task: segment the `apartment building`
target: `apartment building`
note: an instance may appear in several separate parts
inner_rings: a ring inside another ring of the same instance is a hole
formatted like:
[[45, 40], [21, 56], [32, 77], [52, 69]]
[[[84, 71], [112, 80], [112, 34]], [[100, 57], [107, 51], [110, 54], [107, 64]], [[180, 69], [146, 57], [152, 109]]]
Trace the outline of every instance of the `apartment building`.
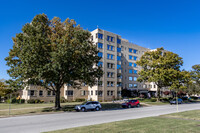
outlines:
[[[97, 82], [96, 86], [90, 87], [83, 84], [82, 89], [75, 89], [71, 87], [66, 85], [62, 88], [61, 92], [61, 96], [66, 98], [67, 100], [72, 101], [78, 98], [83, 98], [89, 100], [105, 101], [109, 101], [120, 98], [122, 89], [126, 89], [131, 90], [132, 95], [146, 94], [153, 89], [152, 91], [155, 92], [155, 85], [152, 83], [141, 83], [137, 82], [138, 74], [137, 74], [140, 69], [140, 66], [137, 66], [136, 62], [145, 52], [150, 50], [150, 49], [139, 46], [135, 44], [131, 43], [127, 40], [123, 39], [120, 35], [118, 35], [98, 28], [91, 32], [92, 36], [91, 38], [94, 43], [97, 47], [99, 51], [98, 56], [102, 57], [98, 64], [99, 67], [102, 67], [104, 74]], [[40, 94], [41, 90], [38, 90], [39, 94], [38, 93], [37, 97], [46, 101], [52, 100], [53, 95], [47, 95], [51, 92], [45, 92], [43, 97]], [[29, 93], [24, 90], [25, 96], [23, 96], [27, 99], [31, 99], [31, 89], [29, 86]]]

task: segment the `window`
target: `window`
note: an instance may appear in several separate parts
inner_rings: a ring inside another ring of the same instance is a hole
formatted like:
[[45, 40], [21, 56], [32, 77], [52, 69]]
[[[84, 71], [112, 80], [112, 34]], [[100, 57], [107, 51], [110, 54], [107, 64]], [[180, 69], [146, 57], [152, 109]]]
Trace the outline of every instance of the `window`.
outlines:
[[117, 38], [117, 44], [121, 44], [121, 39]]
[[98, 91], [98, 95], [101, 96], [102, 96], [103, 92], [104, 91]]
[[117, 47], [117, 52], [121, 52], [121, 48]]
[[133, 88], [133, 84], [129, 84], [129, 88]]
[[135, 62], [137, 59], [137, 57], [135, 55], [134, 58]]
[[98, 52], [98, 56], [102, 58], [103, 57], [103, 53], [102, 52]]
[[131, 69], [129, 69], [129, 73], [132, 74], [133, 72], [133, 70]]
[[114, 42], [114, 37], [108, 36], [107, 37], [107, 41]]
[[55, 91], [53, 91], [52, 95], [55, 96]]
[[114, 50], [114, 46], [108, 45], [107, 46], [107, 50], [115, 51]]
[[107, 63], [107, 68], [109, 68], [114, 69], [115, 67], [116, 66], [112, 63]]
[[103, 67], [103, 62], [98, 62], [98, 66], [101, 67]]
[[134, 77], [134, 81], [137, 81], [137, 77]]
[[110, 84], [112, 88], [114, 86], [114, 82], [110, 81], [112, 82]]
[[122, 85], [122, 83], [121, 82], [117, 82], [117, 87], [123, 86]]
[[134, 84], [134, 88], [137, 88], [137, 84]]
[[132, 60], [133, 56], [129, 55], [129, 59]]
[[156, 85], [154, 85], [154, 88], [156, 88]]
[[107, 77], [112, 77], [113, 79], [114, 75], [114, 72], [107, 72]]
[[93, 91], [91, 91], [91, 95], [93, 95]]
[[117, 56], [117, 61], [121, 61], [121, 56]]
[[47, 96], [51, 96], [51, 91], [47, 91]]
[[136, 67], [137, 67], [137, 64], [135, 62], [133, 66]]
[[133, 77], [129, 77], [129, 80], [132, 81], [133, 79]]
[[96, 89], [95, 94], [96, 95], [98, 95], [98, 91]]
[[103, 39], [103, 34], [99, 33], [97, 33], [96, 36], [96, 38]]
[[114, 55], [110, 54], [107, 54], [107, 59], [109, 59], [113, 60], [114, 59]]
[[138, 51], [135, 49], [134, 48], [133, 53], [137, 54]]
[[112, 81], [107, 81], [107, 86], [109, 87], [113, 87], [114, 86], [114, 82]]
[[129, 52], [132, 53], [133, 49], [129, 48]]
[[34, 91], [35, 92], [34, 90], [30, 90], [30, 96], [34, 96], [35, 95]]
[[110, 91], [107, 91], [107, 96], [111, 95], [110, 94]]
[[110, 95], [112, 96], [113, 95], [113, 91], [110, 91]]
[[103, 48], [103, 44], [102, 43], [98, 43], [98, 48], [102, 49]]
[[41, 89], [39, 92], [39, 96], [43, 96], [43, 91]]
[[133, 63], [129, 62], [129, 66], [133, 66]]
[[111, 37], [111, 42], [114, 42], [114, 37]]
[[73, 96], [73, 90], [67, 90], [66, 93], [66, 95], [71, 96]]
[[121, 65], [117, 64], [117, 69], [121, 69]]
[[82, 92], [81, 90], [81, 95], [86, 95], [86, 91], [84, 89]]
[[134, 70], [134, 74], [137, 74], [137, 70]]

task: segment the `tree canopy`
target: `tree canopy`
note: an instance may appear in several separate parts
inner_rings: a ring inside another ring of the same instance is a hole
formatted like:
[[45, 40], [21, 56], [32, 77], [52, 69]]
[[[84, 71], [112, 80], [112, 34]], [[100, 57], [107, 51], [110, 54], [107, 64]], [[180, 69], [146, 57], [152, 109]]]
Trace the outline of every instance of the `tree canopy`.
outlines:
[[84, 83], [92, 87], [95, 83], [96, 78], [101, 77], [103, 73], [101, 69], [96, 65], [100, 59], [97, 55], [98, 51], [97, 48], [90, 39], [91, 35], [89, 31], [83, 29], [72, 19], [66, 19], [63, 23], [59, 17], [55, 17], [50, 21], [45, 14], [41, 14], [35, 16], [31, 22], [24, 25], [22, 29], [22, 33], [17, 34], [13, 39], [14, 44], [12, 49], [10, 50], [9, 55], [5, 60], [7, 61], [7, 65], [11, 68], [8, 71], [9, 75], [14, 79], [10, 83], [17, 86], [33, 84], [42, 86], [47, 89], [55, 92], [56, 96], [55, 103], [55, 108], [60, 108], [60, 91], [61, 87], [65, 84], [69, 84], [76, 88], [80, 87], [82, 83]]
[[180, 69], [181, 65], [182, 67], [183, 61], [181, 57], [180, 57], [176, 54], [172, 52], [164, 50], [164, 48], [157, 48], [156, 50], [150, 51], [145, 52], [141, 59], [136, 62], [138, 65], [142, 67], [141, 71], [139, 71], [139, 75], [138, 80], [140, 82], [154, 82], [158, 87], [157, 93], [158, 99], [159, 101], [160, 95], [160, 89], [163, 87], [167, 87], [170, 89], [182, 88], [184, 84], [183, 83], [187, 80], [184, 80], [189, 78], [185, 77], [186, 72], [182, 72]]

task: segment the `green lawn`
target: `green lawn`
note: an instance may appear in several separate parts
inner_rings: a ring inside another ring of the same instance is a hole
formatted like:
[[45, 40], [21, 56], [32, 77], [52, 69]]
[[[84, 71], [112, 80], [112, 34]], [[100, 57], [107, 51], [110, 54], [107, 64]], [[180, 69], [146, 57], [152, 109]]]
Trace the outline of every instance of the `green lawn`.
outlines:
[[[18, 115], [33, 114], [41, 114], [55, 112], [76, 111], [74, 109], [75, 105], [78, 105], [82, 103], [83, 102], [70, 102], [68, 103], [61, 103], [62, 109], [58, 111], [53, 110], [54, 103], [50, 103], [32, 104], [11, 104], [11, 107], [10, 116]], [[0, 106], [0, 117], [5, 117], [9, 116], [9, 104], [1, 103]], [[121, 104], [119, 103], [112, 103], [106, 102], [108, 103], [100, 103], [102, 104], [102, 108], [103, 110], [112, 109], [116, 109], [121, 108]]]
[[194, 111], [190, 111], [179, 113], [175, 113], [167, 115], [165, 115], [157, 117], [151, 117], [147, 118], [137, 119], [122, 121], [115, 122], [103, 124], [89, 126], [83, 127], [74, 128], [49, 132], [50, 133], [73, 133], [71, 132], [80, 133], [199, 133], [200, 129], [200, 118], [200, 110], [196, 110]]

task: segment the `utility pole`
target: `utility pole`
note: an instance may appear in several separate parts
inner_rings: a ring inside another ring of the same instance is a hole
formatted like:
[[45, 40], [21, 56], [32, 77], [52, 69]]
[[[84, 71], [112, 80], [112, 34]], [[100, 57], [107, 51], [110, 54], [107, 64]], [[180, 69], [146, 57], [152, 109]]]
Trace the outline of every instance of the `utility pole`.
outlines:
[[178, 92], [176, 90], [176, 99], [177, 109], [177, 113], [178, 111], [178, 95], [177, 94]]
[[10, 97], [9, 108], [9, 115], [10, 117], [11, 105], [11, 95], [10, 93]]

